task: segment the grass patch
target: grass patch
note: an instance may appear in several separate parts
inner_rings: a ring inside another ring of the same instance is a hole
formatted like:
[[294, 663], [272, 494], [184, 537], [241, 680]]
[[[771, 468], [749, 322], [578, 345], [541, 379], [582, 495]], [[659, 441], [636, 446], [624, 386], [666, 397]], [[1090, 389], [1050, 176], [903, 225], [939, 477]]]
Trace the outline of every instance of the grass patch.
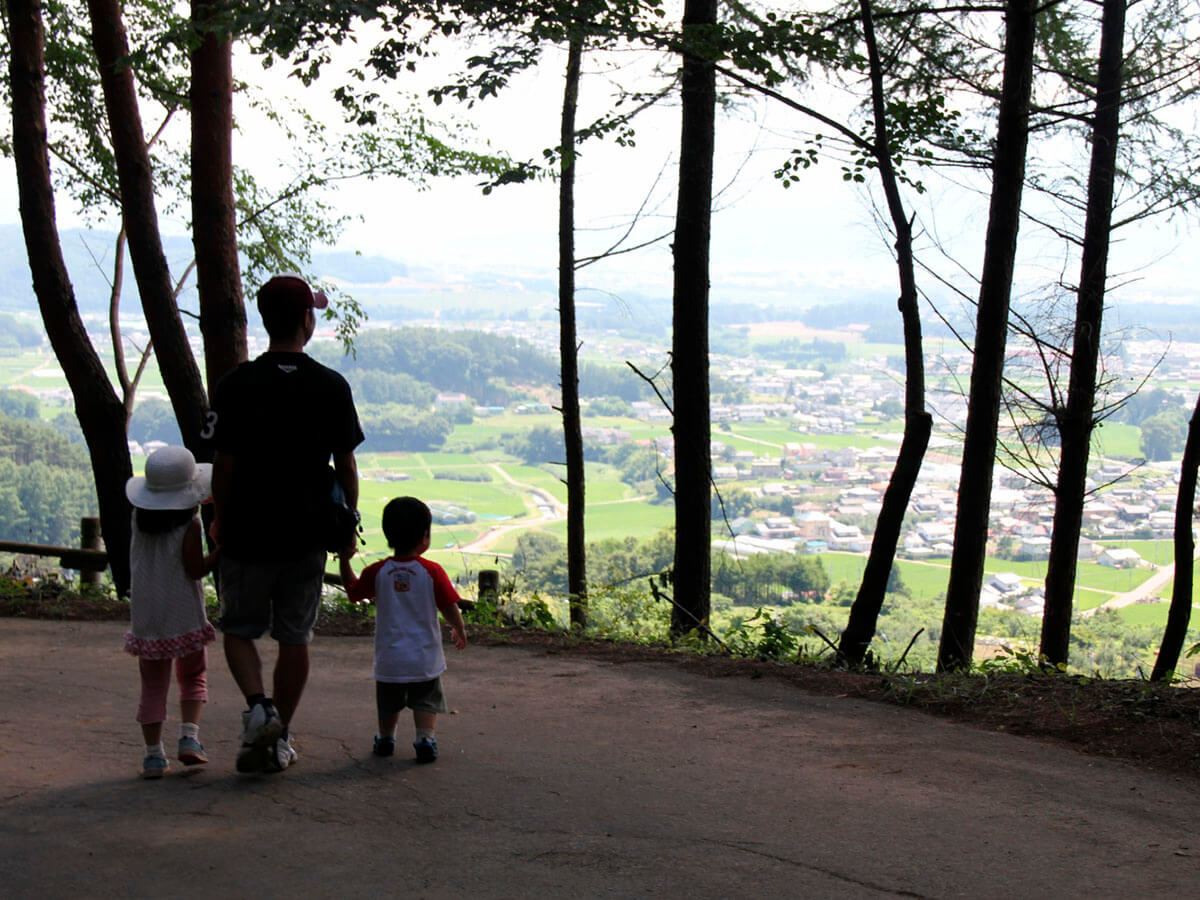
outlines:
[[1173, 540], [1134, 540], [1106, 541], [1097, 542], [1103, 547], [1118, 549], [1131, 549], [1138, 553], [1142, 558], [1156, 565], [1164, 565], [1172, 562], [1174, 557]]
[[1113, 595], [1105, 592], [1090, 590], [1089, 589], [1077, 588], [1074, 593], [1074, 607], [1076, 611], [1092, 609], [1098, 607], [1108, 600], [1112, 599]]
[[1109, 421], [1105, 421], [1094, 430], [1093, 445], [1101, 456], [1128, 459], [1140, 458], [1144, 455], [1140, 447], [1141, 430], [1137, 426]]
[[1076, 586], [1118, 593], [1124, 593], [1134, 589], [1152, 576], [1153, 571], [1146, 568], [1114, 569], [1091, 562], [1082, 562], [1077, 566]]
[[1122, 607], [1116, 611], [1123, 622], [1129, 625], [1165, 627], [1169, 608], [1169, 602], [1158, 602], [1154, 603], [1141, 603]]

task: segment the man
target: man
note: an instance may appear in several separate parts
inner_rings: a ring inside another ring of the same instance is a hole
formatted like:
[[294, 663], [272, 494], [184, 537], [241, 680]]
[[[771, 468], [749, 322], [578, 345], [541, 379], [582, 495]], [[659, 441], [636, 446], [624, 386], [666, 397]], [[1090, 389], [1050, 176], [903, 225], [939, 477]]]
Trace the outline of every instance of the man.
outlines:
[[[219, 576], [225, 654], [230, 670], [247, 702], [237, 766], [239, 772], [280, 771], [297, 760], [289, 729], [309, 673], [308, 647], [318, 613], [326, 556], [317, 522], [329, 495], [328, 468], [330, 458], [349, 507], [357, 510], [358, 482], [354, 448], [364, 439], [349, 386], [342, 376], [303, 353], [316, 325], [315, 309], [326, 308], [327, 298], [293, 273], [272, 277], [257, 292], [258, 307], [270, 341], [266, 352], [225, 375], [216, 386], [209, 421], [214, 450], [213, 479], [214, 515], [210, 533], [221, 549]], [[272, 697], [265, 694], [261, 661], [255, 641], [268, 630], [278, 645]], [[342, 552], [354, 554], [353, 543]]]

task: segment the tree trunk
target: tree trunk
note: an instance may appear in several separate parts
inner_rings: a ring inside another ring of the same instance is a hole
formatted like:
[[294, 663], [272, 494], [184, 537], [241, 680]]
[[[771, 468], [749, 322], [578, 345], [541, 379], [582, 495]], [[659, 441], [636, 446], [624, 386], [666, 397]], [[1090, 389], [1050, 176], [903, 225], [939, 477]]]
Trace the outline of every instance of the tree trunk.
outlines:
[[715, 64], [690, 50], [717, 21], [717, 0], [685, 0], [683, 20], [684, 53], [681, 82], [682, 121], [678, 195], [673, 250], [674, 268], [672, 361], [675, 476], [675, 548], [671, 632], [676, 636], [708, 625], [711, 590], [711, 474], [708, 307], [709, 299], [709, 255], [715, 120]]
[[1055, 496], [1056, 501], [1046, 579], [1040, 653], [1049, 666], [1066, 665], [1069, 655], [1069, 644], [1080, 527], [1082, 522], [1091, 437], [1110, 239], [1121, 99], [1126, 0], [1104, 0], [1086, 213], [1067, 404], [1056, 418], [1062, 447]]
[[132, 472], [127, 442], [125, 410], [83, 325], [65, 264], [58, 234], [47, 143], [44, 76], [44, 35], [40, 3], [35, 0], [12, 0], [8, 4], [14, 159], [18, 184], [20, 212], [34, 288], [46, 331], [74, 398], [76, 413], [88, 447], [98, 499], [102, 530], [115, 588], [121, 596], [129, 594], [130, 508], [123, 489]]
[[1176, 668], [1186, 636], [1193, 599], [1194, 521], [1194, 509], [1198, 469], [1200, 465], [1200, 398], [1198, 398], [1189, 426], [1181, 467], [1180, 482], [1177, 494], [1174, 528], [1174, 583], [1167, 623], [1157, 659], [1151, 674], [1151, 681], [1164, 681]]
[[569, 42], [561, 120], [560, 143], [561, 161], [559, 203], [559, 296], [562, 415], [566, 458], [568, 590], [570, 601], [570, 621], [572, 626], [585, 627], [587, 620], [587, 591], [585, 525], [585, 467], [579, 399], [578, 352], [575, 306], [574, 194], [576, 163], [575, 123], [583, 46], [583, 38], [577, 37]]
[[128, 63], [129, 49], [118, 0], [88, 0], [93, 46], [97, 57], [121, 195], [121, 209], [142, 306], [163, 380], [185, 444], [200, 459], [212, 455], [201, 437], [207, 402], [201, 378], [176, 304], [173, 287], [161, 243], [154, 200], [153, 174], [143, 132], [132, 71]]
[[998, 119], [993, 182], [978, 305], [973, 362], [959, 486], [953, 551], [938, 659], [938, 671], [970, 668], [987, 546], [989, 513], [1011, 290], [1016, 251], [1028, 135], [1036, 9], [1035, 0], [1008, 0], [1006, 16], [1005, 63]]
[[903, 320], [906, 366], [905, 431], [897, 461], [885, 493], [860, 587], [838, 647], [839, 658], [851, 665], [861, 665], [876, 629], [894, 559], [905, 514], [928, 444], [932, 428], [932, 418], [925, 408], [923, 349], [912, 245], [911, 223], [904, 210], [889, 147], [882, 68], [875, 38], [870, 0], [860, 0], [865, 41], [869, 58], [874, 120], [874, 151], [895, 231], [900, 290], [898, 305]]
[[236, 209], [233, 192], [232, 143], [233, 113], [232, 40], [227, 33], [212, 30], [207, 24], [227, 6], [226, 0], [192, 0], [192, 21], [201, 39], [192, 52], [191, 115], [192, 132], [191, 139], [193, 238], [207, 386], [210, 394], [220, 377], [247, 358], [246, 332], [247, 318], [243, 300], [237, 238]]

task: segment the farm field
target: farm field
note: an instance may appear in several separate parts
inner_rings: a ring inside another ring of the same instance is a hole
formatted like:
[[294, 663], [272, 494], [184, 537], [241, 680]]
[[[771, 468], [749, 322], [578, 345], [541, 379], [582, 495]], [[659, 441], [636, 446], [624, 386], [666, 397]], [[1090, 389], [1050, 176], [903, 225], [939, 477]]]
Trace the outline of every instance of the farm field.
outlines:
[[[1110, 569], [1094, 563], [1080, 563], [1077, 572], [1077, 593], [1083, 593], [1087, 604], [1081, 603], [1080, 609], [1099, 604], [1114, 594], [1131, 590], [1149, 578], [1153, 572], [1147, 569]], [[904, 582], [916, 599], [931, 599], [945, 591], [950, 569], [949, 559], [917, 561], [898, 559], [896, 563]], [[865, 564], [865, 555], [825, 552], [820, 556], [833, 584], [843, 580], [853, 583], [859, 580]], [[1044, 561], [1015, 561], [989, 557], [985, 564], [985, 576], [1005, 572], [1017, 573], [1028, 586], [1035, 586], [1044, 581], [1046, 566]]]
[[1142, 451], [1140, 445], [1140, 429], [1134, 425], [1105, 421], [1095, 437], [1096, 448], [1101, 455], [1129, 459], [1133, 459], [1142, 456]]
[[1157, 629], [1165, 628], [1169, 609], [1169, 602], [1141, 603], [1123, 607], [1117, 610], [1118, 614], [1122, 621], [1131, 626], [1151, 626]]

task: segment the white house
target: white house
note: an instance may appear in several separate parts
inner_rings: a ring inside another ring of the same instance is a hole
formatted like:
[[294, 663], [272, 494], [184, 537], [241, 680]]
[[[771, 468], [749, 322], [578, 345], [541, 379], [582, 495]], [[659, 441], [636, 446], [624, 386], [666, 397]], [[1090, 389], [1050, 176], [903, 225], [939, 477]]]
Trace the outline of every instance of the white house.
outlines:
[[1135, 550], [1128, 548], [1106, 548], [1097, 556], [1097, 562], [1101, 565], [1114, 568], [1133, 568], [1141, 565], [1144, 561], [1140, 555]]
[[994, 573], [987, 579], [987, 583], [1002, 593], [1007, 594], [1021, 589], [1022, 585], [1021, 578], [1018, 574], [1010, 572]]

